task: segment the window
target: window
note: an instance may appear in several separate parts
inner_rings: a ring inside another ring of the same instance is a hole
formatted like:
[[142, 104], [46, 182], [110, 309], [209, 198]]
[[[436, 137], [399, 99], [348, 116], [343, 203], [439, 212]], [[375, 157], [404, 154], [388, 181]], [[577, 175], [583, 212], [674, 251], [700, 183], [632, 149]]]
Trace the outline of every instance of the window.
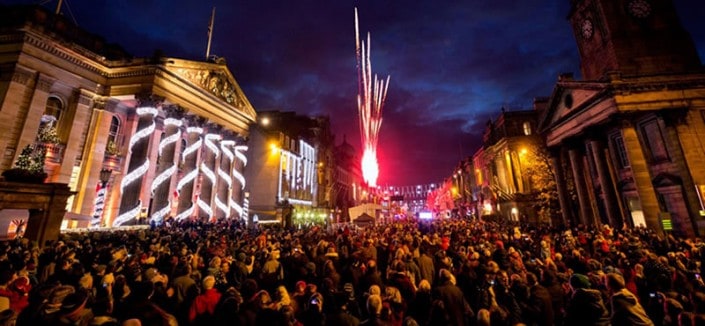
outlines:
[[47, 101], [44, 114], [42, 118], [42, 123], [50, 123], [55, 126], [60, 119], [64, 109], [62, 101], [58, 97], [54, 96], [50, 96]]
[[641, 129], [642, 137], [645, 146], [652, 162], [661, 162], [669, 160], [669, 156], [660, 126], [658, 120], [654, 119], [643, 124]]
[[530, 121], [529, 123], [528, 121], [523, 123], [523, 129], [524, 135], [528, 136], [532, 134], [532, 131]]
[[114, 116], [112, 118], [108, 136], [108, 141], [111, 142], [115, 143], [117, 145], [118, 141], [118, 137], [120, 130], [120, 122], [118, 118]]
[[617, 135], [612, 138], [613, 146], [615, 153], [614, 153], [617, 160], [619, 168], [626, 168], [630, 166], [629, 160], [627, 154], [624, 142], [622, 135]]

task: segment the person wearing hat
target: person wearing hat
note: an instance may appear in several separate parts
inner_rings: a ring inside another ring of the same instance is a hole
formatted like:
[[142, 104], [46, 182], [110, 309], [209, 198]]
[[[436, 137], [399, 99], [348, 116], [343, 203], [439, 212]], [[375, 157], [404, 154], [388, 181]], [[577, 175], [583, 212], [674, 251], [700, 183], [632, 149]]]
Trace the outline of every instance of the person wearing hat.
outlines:
[[88, 295], [84, 290], [80, 290], [67, 295], [61, 303], [61, 307], [59, 311], [58, 321], [57, 325], [88, 325], [93, 318], [93, 314], [90, 308], [86, 307]]
[[653, 326], [654, 324], [647, 314], [635, 295], [626, 289], [624, 278], [620, 274], [614, 273], [607, 273], [605, 280], [605, 284], [611, 296], [611, 319], [612, 325], [640, 325]]
[[221, 293], [215, 288], [216, 279], [211, 275], [208, 275], [202, 280], [203, 292], [196, 297], [189, 311], [189, 322], [198, 325], [209, 325], [213, 320], [216, 307], [221, 297]]
[[586, 275], [577, 273], [570, 276], [569, 283], [572, 293], [567, 305], [564, 323], [566, 325], [578, 326], [583, 325], [592, 325], [605, 326], [610, 325], [609, 315], [606, 307], [602, 299], [602, 294], [597, 290], [591, 288], [591, 284], [589, 279]]

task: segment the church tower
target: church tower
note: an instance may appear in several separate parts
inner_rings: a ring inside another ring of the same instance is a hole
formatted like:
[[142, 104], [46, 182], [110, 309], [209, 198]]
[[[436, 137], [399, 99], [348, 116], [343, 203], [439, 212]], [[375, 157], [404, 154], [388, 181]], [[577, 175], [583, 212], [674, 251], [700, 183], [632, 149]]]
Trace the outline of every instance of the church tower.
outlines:
[[573, 0], [569, 17], [578, 46], [581, 59], [581, 72], [584, 80], [600, 80], [605, 78], [607, 73], [618, 72], [625, 76], [642, 76], [700, 71], [702, 66], [690, 34], [682, 28], [672, 0]]

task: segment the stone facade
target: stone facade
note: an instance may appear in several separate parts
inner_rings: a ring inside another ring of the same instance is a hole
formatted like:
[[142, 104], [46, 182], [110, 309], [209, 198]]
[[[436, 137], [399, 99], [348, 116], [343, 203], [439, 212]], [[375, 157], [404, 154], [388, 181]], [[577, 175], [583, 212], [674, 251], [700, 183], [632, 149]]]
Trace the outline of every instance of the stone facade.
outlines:
[[[569, 74], [559, 78], [540, 125], [556, 166], [562, 167], [560, 172], [572, 189], [558, 189], [565, 218], [573, 225], [580, 223], [592, 226], [606, 224], [616, 227], [642, 225], [660, 232], [671, 231], [663, 227], [663, 221], [670, 221], [675, 233], [683, 235], [702, 234], [705, 229], [702, 186], [705, 182], [705, 148], [702, 144], [705, 134], [705, 74], [689, 35], [680, 25], [671, 1], [615, 0], [574, 0], [570, 17], [580, 52], [583, 80], [574, 80]], [[574, 195], [578, 201], [570, 200]]]
[[[59, 149], [46, 159], [47, 181], [67, 184], [77, 194], [70, 198], [66, 208], [74, 216], [92, 217], [96, 208], [96, 187], [101, 184], [101, 170], [111, 170], [104, 199], [105, 206], [97, 224], [107, 226], [134, 224], [142, 217], [149, 216], [158, 223], [168, 216], [184, 218], [197, 217], [231, 217], [240, 215], [237, 207], [242, 206], [243, 196], [239, 191], [228, 192], [238, 195], [222, 204], [223, 198], [214, 195], [226, 184], [230, 190], [237, 175], [242, 175], [244, 165], [216, 159], [225, 151], [234, 151], [236, 147], [244, 154], [250, 124], [256, 120], [256, 113], [225, 64], [219, 61], [192, 61], [166, 57], [134, 58], [117, 47], [106, 45], [103, 40], [78, 28], [61, 16], [57, 16], [39, 7], [3, 7], [0, 16], [0, 139], [0, 171], [11, 168], [21, 148], [28, 144], [37, 146], [38, 129], [49, 122], [56, 129]], [[205, 183], [206, 168], [217, 176]], [[208, 165], [202, 165], [202, 158], [209, 158]], [[200, 193], [208, 193], [207, 199], [200, 197]], [[207, 136], [215, 132], [219, 137]]]

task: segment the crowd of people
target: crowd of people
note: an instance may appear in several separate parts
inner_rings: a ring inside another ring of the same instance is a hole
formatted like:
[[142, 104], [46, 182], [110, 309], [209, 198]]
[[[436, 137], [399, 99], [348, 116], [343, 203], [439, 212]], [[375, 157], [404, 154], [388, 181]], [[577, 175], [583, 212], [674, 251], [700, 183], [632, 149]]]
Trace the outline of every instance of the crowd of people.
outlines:
[[701, 240], [662, 236], [646, 229], [587, 228], [579, 226], [571, 229], [520, 225], [485, 221], [448, 219], [440, 221], [407, 221], [361, 228], [351, 226], [294, 228], [250, 227], [231, 221], [207, 223], [192, 221], [140, 230], [62, 234], [59, 240], [40, 245], [23, 238], [1, 243], [0, 251], [0, 325], [396, 325], [705, 325], [705, 289], [701, 276], [705, 254]]

